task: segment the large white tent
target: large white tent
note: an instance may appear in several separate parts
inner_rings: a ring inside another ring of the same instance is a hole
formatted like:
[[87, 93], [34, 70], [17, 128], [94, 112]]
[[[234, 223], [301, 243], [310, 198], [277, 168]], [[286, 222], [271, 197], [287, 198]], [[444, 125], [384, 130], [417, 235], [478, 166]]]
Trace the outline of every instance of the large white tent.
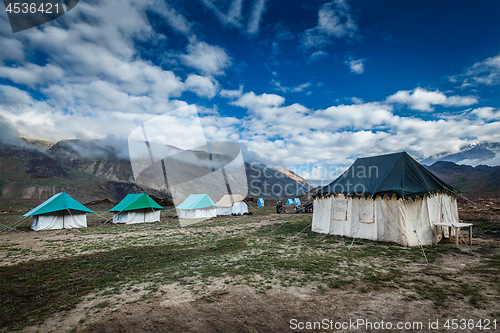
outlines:
[[237, 215], [241, 215], [248, 212], [248, 206], [243, 202], [244, 198], [243, 196], [238, 194], [236, 195], [232, 195], [226, 194], [216, 203], [217, 207], [217, 215], [230, 215], [234, 214]]
[[[429, 245], [433, 243], [433, 226], [437, 223], [459, 223], [456, 197], [457, 191], [436, 177], [407, 154], [407, 152], [358, 159], [344, 174], [315, 194], [312, 230], [321, 233], [397, 243], [406, 246]], [[441, 231], [437, 238], [443, 237]]]
[[23, 216], [33, 216], [32, 230], [41, 231], [39, 230], [82, 228], [87, 227], [86, 212], [93, 212], [81, 204], [64, 192], [62, 192], [53, 196]]

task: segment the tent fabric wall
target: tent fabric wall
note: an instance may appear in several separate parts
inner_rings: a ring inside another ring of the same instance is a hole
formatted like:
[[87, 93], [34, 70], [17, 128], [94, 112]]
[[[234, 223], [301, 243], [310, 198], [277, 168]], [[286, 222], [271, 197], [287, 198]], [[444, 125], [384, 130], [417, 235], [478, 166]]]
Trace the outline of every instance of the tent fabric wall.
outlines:
[[246, 213], [248, 213], [248, 207], [246, 203], [244, 202], [235, 202], [232, 206], [228, 208], [226, 207], [219, 207], [215, 210], [217, 211], [217, 215], [233, 215], [231, 214], [238, 215], [242, 215]]
[[248, 207], [246, 203], [244, 202], [238, 202], [234, 203], [231, 209], [231, 214], [238, 215], [242, 215], [248, 213]]
[[62, 229], [83, 228], [87, 227], [86, 213], [78, 211], [64, 210], [45, 214], [37, 215], [33, 215], [33, 222], [31, 228], [36, 231], [45, 230]]
[[216, 209], [217, 215], [231, 215], [232, 213], [232, 207], [219, 207]]
[[[313, 214], [312, 227], [312, 231], [325, 234], [329, 234], [331, 230], [330, 227], [331, 223], [332, 203], [332, 196], [324, 198], [316, 198], [314, 201], [314, 206], [315, 208]], [[331, 234], [337, 234], [336, 232]]]
[[342, 194], [333, 195], [326, 197], [315, 197], [312, 227], [312, 231], [321, 233], [397, 243], [406, 246], [429, 245], [433, 243], [433, 227], [435, 223], [458, 223], [458, 214], [456, 197], [441, 193], [430, 197], [426, 196], [422, 199], [409, 200], [385, 197], [368, 198], [346, 197]]
[[178, 210], [179, 218], [197, 219], [200, 218], [210, 218], [215, 217], [217, 216], [217, 212], [216, 207], [206, 207], [208, 208], [192, 209], [190, 210], [186, 209], [180, 209]]
[[259, 198], [257, 204], [258, 207], [264, 207], [264, 202], [263, 198]]
[[152, 209], [139, 209], [141, 210], [136, 210], [120, 212], [113, 214], [113, 223], [123, 223], [127, 224], [155, 222], [160, 221], [160, 210]]
[[293, 205], [294, 203], [294, 199], [289, 199], [286, 201], [286, 205]]

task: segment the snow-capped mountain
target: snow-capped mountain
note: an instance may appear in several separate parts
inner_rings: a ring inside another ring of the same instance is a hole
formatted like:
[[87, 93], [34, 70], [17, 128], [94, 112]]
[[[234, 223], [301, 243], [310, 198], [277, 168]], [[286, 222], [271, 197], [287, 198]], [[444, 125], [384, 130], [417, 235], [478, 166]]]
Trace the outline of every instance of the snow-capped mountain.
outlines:
[[459, 152], [454, 153], [450, 152], [444, 152], [430, 157], [419, 162], [425, 165], [431, 165], [436, 162], [439, 161], [453, 162], [457, 164], [462, 164], [474, 166], [481, 165], [496, 166], [500, 165], [500, 143], [488, 142], [479, 142], [481, 143], [470, 144], [461, 148]]

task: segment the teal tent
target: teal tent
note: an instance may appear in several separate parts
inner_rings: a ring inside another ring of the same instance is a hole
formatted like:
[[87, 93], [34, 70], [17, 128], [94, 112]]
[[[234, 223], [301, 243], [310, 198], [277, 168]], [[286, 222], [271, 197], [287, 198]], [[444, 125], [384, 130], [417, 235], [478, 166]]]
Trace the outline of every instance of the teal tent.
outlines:
[[294, 200], [294, 204], [299, 205], [301, 204], [301, 202], [299, 198], [295, 198]]
[[294, 204], [294, 200], [293, 199], [289, 199], [286, 201], [286, 205], [293, 205]]
[[263, 198], [259, 198], [257, 203], [258, 207], [264, 207], [264, 202]]
[[123, 200], [110, 210], [110, 212], [114, 212], [113, 221], [115, 223], [124, 223], [128, 224], [160, 221], [160, 210], [164, 209], [144, 192], [139, 194], [128, 194]]
[[62, 192], [53, 196], [40, 205], [23, 215], [26, 217], [33, 216], [33, 223], [31, 228], [36, 231], [52, 229], [73, 228], [81, 228], [87, 226], [86, 213], [94, 213], [64, 192]]
[[179, 205], [176, 208], [178, 211], [179, 218], [206, 218], [215, 217], [217, 214], [216, 210], [217, 206], [210, 198], [207, 194], [191, 194]]

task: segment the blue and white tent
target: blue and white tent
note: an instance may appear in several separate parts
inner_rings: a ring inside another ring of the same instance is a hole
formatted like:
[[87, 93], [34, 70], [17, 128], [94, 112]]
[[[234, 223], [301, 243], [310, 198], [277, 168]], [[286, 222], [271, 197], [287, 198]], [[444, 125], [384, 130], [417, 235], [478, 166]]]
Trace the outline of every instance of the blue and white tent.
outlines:
[[264, 207], [264, 202], [263, 198], [259, 198], [257, 203], [258, 207]]
[[296, 205], [300, 205], [301, 203], [300, 199], [299, 198], [295, 198], [294, 201], [294, 202]]
[[178, 214], [179, 218], [190, 218], [195, 219], [217, 217], [217, 206], [210, 198], [207, 194], [192, 194], [176, 207]]
[[293, 199], [289, 199], [286, 201], [286, 205], [293, 205], [294, 204], [294, 200]]

